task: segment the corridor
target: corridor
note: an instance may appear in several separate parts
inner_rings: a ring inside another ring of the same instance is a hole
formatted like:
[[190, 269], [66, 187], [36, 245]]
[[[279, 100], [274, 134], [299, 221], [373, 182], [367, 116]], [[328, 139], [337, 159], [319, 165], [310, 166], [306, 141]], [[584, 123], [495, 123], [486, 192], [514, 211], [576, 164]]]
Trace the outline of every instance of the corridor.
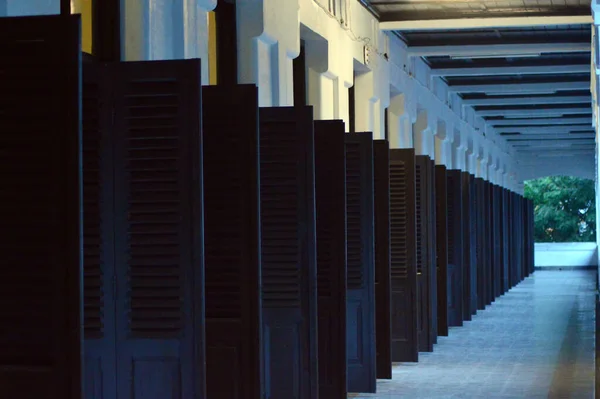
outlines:
[[418, 398], [593, 398], [594, 384], [594, 271], [536, 271], [532, 276], [526, 279], [473, 318], [462, 327], [451, 328], [449, 337], [440, 337], [433, 353], [419, 353], [419, 363], [398, 363], [393, 367], [393, 380], [378, 380], [378, 394], [354, 394], [350, 398], [377, 398], [381, 399]]

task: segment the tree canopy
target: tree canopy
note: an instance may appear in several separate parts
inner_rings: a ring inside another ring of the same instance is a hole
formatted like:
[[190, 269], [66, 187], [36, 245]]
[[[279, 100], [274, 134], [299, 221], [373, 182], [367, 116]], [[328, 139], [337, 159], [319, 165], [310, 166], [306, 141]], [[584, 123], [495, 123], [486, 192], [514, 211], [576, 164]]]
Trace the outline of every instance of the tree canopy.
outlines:
[[552, 176], [525, 182], [525, 197], [533, 200], [534, 204], [535, 226], [535, 242], [585, 242], [596, 241], [596, 220], [595, 189], [593, 180], [562, 176]]

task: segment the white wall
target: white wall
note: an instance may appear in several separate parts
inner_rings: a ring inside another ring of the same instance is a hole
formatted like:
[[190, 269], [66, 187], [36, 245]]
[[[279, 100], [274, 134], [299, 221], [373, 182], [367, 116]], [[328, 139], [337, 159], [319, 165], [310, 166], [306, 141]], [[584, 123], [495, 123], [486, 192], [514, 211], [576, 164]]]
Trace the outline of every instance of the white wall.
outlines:
[[535, 243], [535, 267], [569, 267], [596, 266], [598, 263], [597, 244], [594, 242], [587, 243]]

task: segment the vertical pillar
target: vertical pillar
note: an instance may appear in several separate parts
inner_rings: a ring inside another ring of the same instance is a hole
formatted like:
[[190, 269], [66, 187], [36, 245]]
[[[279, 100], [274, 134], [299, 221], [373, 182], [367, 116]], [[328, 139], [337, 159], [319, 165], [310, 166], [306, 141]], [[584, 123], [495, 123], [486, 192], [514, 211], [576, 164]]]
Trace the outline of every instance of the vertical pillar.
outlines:
[[429, 156], [431, 159], [435, 159], [435, 149], [434, 138], [437, 134], [438, 128], [438, 124], [437, 119], [433, 113], [433, 111], [421, 111], [418, 115], [416, 123], [414, 125], [414, 146], [416, 154]]
[[189, 59], [192, 58], [200, 58], [202, 61], [202, 85], [209, 85], [209, 32], [208, 13], [216, 8], [217, 0], [184, 0], [183, 7], [184, 24], [183, 31], [184, 44], [183, 53], [183, 58]]
[[[254, 0], [236, 3], [237, 23], [238, 63], [238, 82], [245, 84], [255, 84], [259, 87], [259, 106], [293, 106], [293, 68], [292, 61], [299, 55], [300, 45], [298, 7], [297, 0]], [[278, 13], [266, 12], [277, 8]]]

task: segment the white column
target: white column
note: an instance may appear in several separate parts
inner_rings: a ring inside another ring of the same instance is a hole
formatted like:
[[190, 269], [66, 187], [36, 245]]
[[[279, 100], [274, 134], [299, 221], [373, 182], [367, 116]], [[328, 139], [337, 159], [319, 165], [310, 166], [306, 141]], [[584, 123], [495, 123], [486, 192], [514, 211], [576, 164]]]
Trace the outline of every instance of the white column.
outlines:
[[456, 168], [461, 170], [463, 171], [470, 172], [468, 167], [467, 154], [468, 148], [462, 145], [462, 143], [457, 147], [456, 148]]
[[429, 129], [426, 111], [420, 111], [417, 116], [416, 120], [413, 126], [413, 143], [416, 155], [428, 155], [427, 150], [427, 144], [425, 141], [426, 134], [430, 134]]
[[[299, 55], [300, 45], [300, 33], [297, 0], [255, 0], [238, 2], [236, 10], [237, 14], [238, 72], [238, 82], [244, 84], [255, 84], [259, 87], [259, 106], [293, 106], [293, 72], [292, 61]], [[277, 14], [269, 11], [273, 9], [277, 9]]]
[[413, 125], [416, 121], [417, 116], [415, 102], [411, 101], [407, 94], [400, 94], [391, 98], [388, 110], [388, 123], [390, 148], [414, 148], [413, 137]]
[[183, 18], [184, 27], [183, 29], [184, 47], [183, 51], [185, 59], [198, 58], [202, 59], [202, 68], [201, 73], [203, 85], [209, 85], [209, 39], [208, 12], [212, 11], [216, 6], [217, 0], [184, 0], [183, 7], [184, 7]]

